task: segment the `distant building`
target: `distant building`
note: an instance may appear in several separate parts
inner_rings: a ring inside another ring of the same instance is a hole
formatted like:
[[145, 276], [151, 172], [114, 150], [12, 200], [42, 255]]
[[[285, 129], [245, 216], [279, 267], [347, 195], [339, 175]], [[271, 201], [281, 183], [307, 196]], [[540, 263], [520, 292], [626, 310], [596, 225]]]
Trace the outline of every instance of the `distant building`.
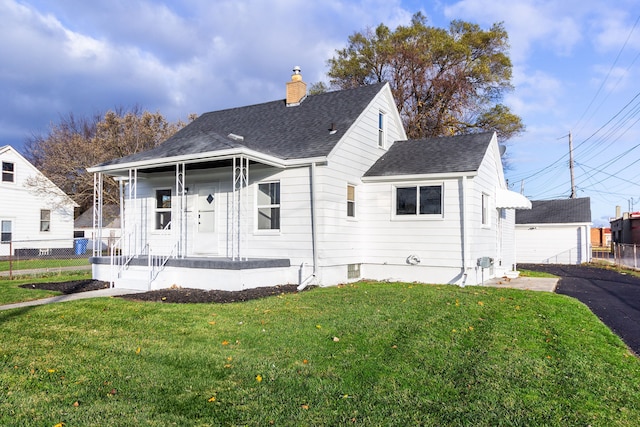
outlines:
[[610, 220], [611, 228], [611, 238], [614, 243], [633, 244], [640, 244], [640, 212], [626, 212], [621, 215], [619, 213], [616, 219]]
[[596, 227], [591, 229], [591, 243], [592, 247], [608, 247], [611, 243], [612, 239], [611, 238], [611, 228], [600, 227]]

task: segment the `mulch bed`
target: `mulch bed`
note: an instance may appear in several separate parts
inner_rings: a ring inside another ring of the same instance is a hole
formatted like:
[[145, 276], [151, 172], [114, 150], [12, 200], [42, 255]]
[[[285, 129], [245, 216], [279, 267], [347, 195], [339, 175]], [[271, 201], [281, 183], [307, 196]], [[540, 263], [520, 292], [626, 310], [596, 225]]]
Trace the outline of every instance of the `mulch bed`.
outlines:
[[[238, 302], [278, 295], [297, 292], [297, 285], [281, 285], [270, 287], [262, 287], [237, 291], [204, 290], [189, 288], [172, 288], [125, 295], [119, 296], [125, 299], [137, 301], [173, 303], [221, 303]], [[29, 289], [40, 289], [56, 291], [67, 294], [97, 290], [109, 288], [109, 282], [88, 279], [75, 281], [26, 284], [19, 286]]]
[[31, 284], [24, 284], [19, 286], [26, 289], [36, 289], [56, 291], [66, 294], [70, 294], [89, 291], [93, 291], [102, 289], [106, 289], [110, 287], [109, 282], [88, 279], [81, 280], [62, 282], [39, 283]]

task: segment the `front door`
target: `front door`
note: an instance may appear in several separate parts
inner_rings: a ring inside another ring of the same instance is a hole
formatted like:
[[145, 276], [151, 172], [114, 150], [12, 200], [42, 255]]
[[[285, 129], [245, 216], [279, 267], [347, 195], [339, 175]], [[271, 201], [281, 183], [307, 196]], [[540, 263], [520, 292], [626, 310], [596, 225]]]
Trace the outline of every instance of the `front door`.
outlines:
[[217, 188], [213, 186], [198, 188], [197, 202], [196, 223], [195, 225], [194, 252], [200, 254], [218, 254], [218, 245], [216, 229], [216, 208]]

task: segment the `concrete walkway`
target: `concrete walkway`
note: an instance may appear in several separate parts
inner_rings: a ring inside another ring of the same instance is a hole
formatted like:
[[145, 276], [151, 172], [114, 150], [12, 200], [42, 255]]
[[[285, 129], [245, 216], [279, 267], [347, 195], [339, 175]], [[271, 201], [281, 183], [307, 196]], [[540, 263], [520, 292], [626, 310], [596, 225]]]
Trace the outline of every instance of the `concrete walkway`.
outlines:
[[118, 288], [111, 288], [106, 289], [62, 295], [34, 300], [10, 304], [0, 306], [0, 311], [4, 310], [36, 306], [55, 303], [84, 299], [100, 297], [110, 297], [129, 294], [138, 293], [144, 291]]
[[482, 286], [487, 286], [501, 288], [511, 288], [516, 289], [538, 291], [555, 292], [559, 279], [559, 278], [522, 277], [521, 277], [518, 277], [513, 279], [505, 278], [497, 278], [486, 280]]

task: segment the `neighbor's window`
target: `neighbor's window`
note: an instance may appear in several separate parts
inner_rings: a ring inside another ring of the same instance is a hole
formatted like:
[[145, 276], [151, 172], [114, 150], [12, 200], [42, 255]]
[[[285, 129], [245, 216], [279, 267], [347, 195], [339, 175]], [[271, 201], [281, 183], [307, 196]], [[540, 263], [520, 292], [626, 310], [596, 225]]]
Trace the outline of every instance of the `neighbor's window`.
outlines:
[[262, 183], [258, 184], [257, 206], [257, 212], [258, 216], [257, 225], [258, 230], [280, 230], [280, 182], [271, 182], [269, 183]]
[[43, 232], [49, 232], [50, 230], [51, 211], [49, 210], [41, 210], [40, 213], [40, 231]]
[[482, 196], [481, 217], [482, 225], [485, 226], [489, 225], [489, 199], [488, 195], [483, 193]]
[[4, 220], [0, 222], [0, 242], [3, 243], [9, 243], [12, 239], [12, 222], [9, 220]]
[[385, 147], [385, 142], [386, 138], [385, 133], [385, 115], [381, 110], [378, 115], [378, 147], [383, 148]]
[[2, 165], [2, 181], [5, 182], [14, 182], [14, 163], [10, 162], [4, 162], [3, 160]]
[[347, 185], [347, 216], [350, 217], [355, 217], [355, 186], [351, 185]]
[[156, 192], [155, 221], [155, 228], [160, 230], [167, 229], [171, 229], [171, 189], [157, 189]]
[[442, 215], [442, 185], [436, 185], [434, 186], [422, 186], [396, 187], [396, 215]]

